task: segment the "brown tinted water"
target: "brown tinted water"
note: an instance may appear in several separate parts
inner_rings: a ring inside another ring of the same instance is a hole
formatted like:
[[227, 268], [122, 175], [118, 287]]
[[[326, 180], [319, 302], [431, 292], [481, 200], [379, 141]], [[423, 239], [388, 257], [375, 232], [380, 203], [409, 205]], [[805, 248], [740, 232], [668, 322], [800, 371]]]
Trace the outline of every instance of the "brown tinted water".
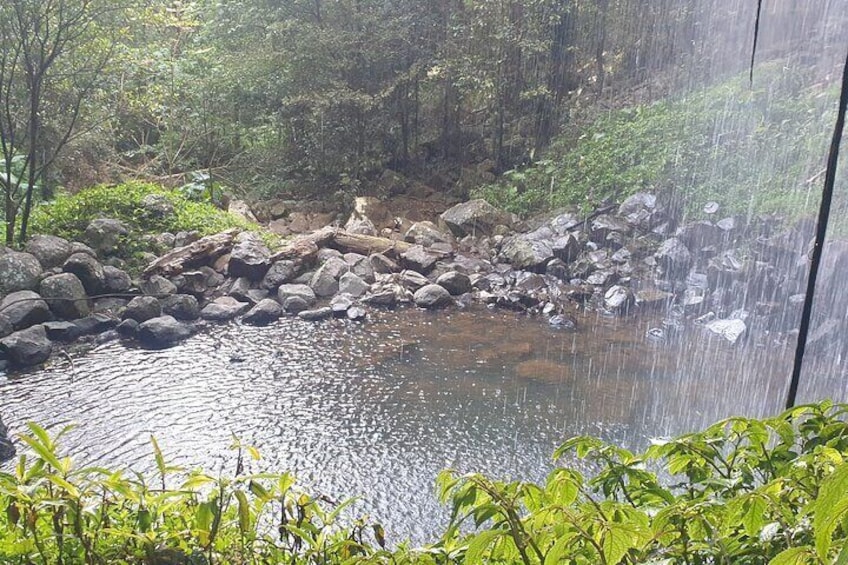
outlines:
[[[154, 434], [174, 464], [232, 471], [236, 459], [228, 448], [234, 435], [257, 446], [264, 455], [257, 468], [295, 471], [302, 481], [333, 497], [361, 495], [357, 510], [383, 522], [398, 537], [426, 541], [447, 516], [432, 494], [437, 471], [449, 466], [464, 471], [482, 471], [505, 478], [543, 479], [552, 464], [549, 456], [558, 444], [575, 434], [594, 434], [628, 447], [643, 447], [648, 438], [689, 431], [731, 414], [762, 415], [779, 412], [790, 367], [791, 344], [756, 339], [735, 347], [694, 327], [661, 344], [646, 339], [646, 331], [660, 322], [648, 317], [622, 319], [588, 316], [579, 320], [576, 333], [552, 329], [541, 320], [510, 312], [477, 309], [435, 314], [414, 310], [375, 314], [367, 325], [335, 321], [317, 324], [287, 319], [265, 329], [232, 324], [214, 327], [169, 350], [147, 351], [112, 342], [69, 361], [59, 358], [43, 370], [0, 379], [0, 409], [12, 432], [20, 432], [29, 419], [56, 429], [71, 422], [77, 424], [63, 444], [78, 460], [149, 471], [154, 467], [148, 438]], [[808, 397], [846, 398], [845, 369], [831, 364], [803, 392]]]

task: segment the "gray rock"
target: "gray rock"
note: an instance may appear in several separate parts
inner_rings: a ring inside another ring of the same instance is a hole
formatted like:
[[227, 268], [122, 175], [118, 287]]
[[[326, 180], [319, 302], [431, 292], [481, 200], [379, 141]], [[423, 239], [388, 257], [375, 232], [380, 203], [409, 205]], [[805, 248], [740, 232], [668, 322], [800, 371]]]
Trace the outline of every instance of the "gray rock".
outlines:
[[413, 270], [408, 270], [408, 269], [401, 272], [398, 278], [400, 283], [406, 288], [413, 290], [413, 291], [430, 284], [430, 280], [423, 275]]
[[50, 308], [58, 317], [68, 320], [78, 319], [87, 316], [90, 312], [90, 304], [86, 297], [86, 291], [80, 279], [72, 273], [62, 273], [45, 278], [40, 285], [40, 293], [44, 298], [53, 300], [48, 300]]
[[734, 345], [747, 330], [745, 322], [740, 319], [718, 319], [707, 323], [705, 326], [707, 330], [725, 339]]
[[379, 253], [373, 254], [368, 258], [373, 272], [379, 274], [388, 274], [400, 271], [400, 268], [396, 263], [384, 255]]
[[228, 265], [228, 272], [231, 277], [246, 277], [252, 281], [261, 281], [270, 267], [270, 251], [259, 238], [252, 234], [240, 234], [240, 240], [233, 246]]
[[639, 289], [635, 294], [635, 303], [641, 308], [652, 308], [661, 309], [666, 307], [673, 300], [674, 296], [672, 293], [654, 288]]
[[0, 462], [10, 459], [15, 455], [15, 448], [8, 434], [8, 429], [0, 418]]
[[413, 224], [406, 232], [403, 237], [405, 241], [426, 247], [429, 247], [437, 243], [442, 243], [450, 245], [454, 244], [454, 239], [451, 235], [440, 230], [434, 223], [427, 221], [421, 221]]
[[361, 299], [363, 303], [373, 306], [392, 308], [396, 306], [398, 302], [397, 294], [392, 290], [386, 289], [374, 293]]
[[456, 237], [463, 237], [467, 235], [493, 235], [496, 227], [500, 225], [512, 225], [512, 219], [509, 214], [496, 208], [484, 200], [476, 199], [454, 206], [443, 213], [440, 218]]
[[345, 261], [339, 258], [333, 257], [326, 261], [314, 274], [310, 282], [310, 286], [318, 297], [328, 297], [337, 293], [339, 289], [339, 279], [343, 273], [347, 272], [349, 267]]
[[129, 302], [127, 299], [115, 297], [105, 297], [92, 300], [91, 311], [94, 313], [103, 313], [118, 317]]
[[138, 325], [137, 336], [139, 341], [146, 346], [154, 348], [164, 348], [186, 339], [191, 336], [192, 332], [191, 327], [184, 323], [177, 320], [171, 316], [166, 315], [150, 319]]
[[53, 319], [48, 305], [39, 294], [28, 290], [12, 292], [0, 301], [0, 314], [9, 324], [14, 332]]
[[157, 275], [153, 275], [148, 279], [140, 281], [139, 286], [143, 293], [159, 297], [175, 294], [178, 292], [177, 286], [163, 276]]
[[40, 364], [47, 360], [52, 352], [52, 343], [48, 338], [45, 328], [40, 324], [14, 333], [0, 340], [0, 351], [5, 352], [6, 357], [12, 367], [25, 367]]
[[556, 235], [561, 236], [567, 235], [569, 231], [581, 224], [583, 220], [576, 214], [568, 212], [559, 215], [555, 217], [550, 221], [549, 225]]
[[155, 219], [162, 219], [170, 217], [174, 214], [174, 207], [170, 200], [163, 194], [155, 194], [147, 194], [140, 202], [142, 208], [146, 213], [148, 217]]
[[25, 248], [26, 252], [36, 257], [43, 268], [48, 269], [55, 267], [60, 267], [72, 253], [72, 247], [70, 242], [60, 237], [49, 235], [33, 235], [27, 242]]
[[28, 253], [8, 252], [0, 256], [0, 296], [22, 290], [36, 290], [43, 270], [39, 260], [33, 255]]
[[109, 331], [117, 326], [120, 320], [113, 316], [105, 313], [96, 313], [77, 320], [73, 322], [79, 329], [82, 335], [100, 334]]
[[244, 302], [251, 302], [247, 296], [251, 289], [251, 281], [246, 277], [238, 277], [232, 284], [227, 294], [237, 300]]
[[126, 293], [132, 286], [132, 280], [128, 273], [116, 267], [110, 266], [103, 266], [104, 278], [104, 291], [107, 293]]
[[110, 255], [117, 251], [121, 245], [122, 239], [129, 234], [129, 229], [122, 221], [114, 219], [100, 218], [91, 221], [85, 230], [84, 239], [87, 244], [100, 256]]
[[453, 299], [448, 291], [443, 287], [437, 284], [430, 284], [421, 288], [414, 293], [413, 299], [416, 306], [429, 309], [434, 309], [448, 306], [453, 303]]
[[331, 307], [324, 307], [313, 310], [305, 310], [298, 313], [298, 318], [308, 321], [317, 321], [329, 319], [333, 314]]
[[567, 316], [557, 314], [550, 317], [548, 321], [549, 324], [552, 328], [571, 331], [576, 330], [577, 326], [575, 321], [571, 318]]
[[277, 293], [278, 302], [284, 305], [289, 297], [298, 297], [305, 301], [309, 305], [314, 304], [316, 300], [316, 295], [310, 286], [301, 284], [284, 284], [279, 287]]
[[531, 233], [519, 235], [508, 238], [502, 247], [498, 259], [509, 263], [517, 269], [537, 270], [542, 269], [554, 256], [550, 240], [543, 239], [540, 235]]
[[345, 294], [338, 294], [331, 299], [330, 306], [334, 316], [338, 318], [345, 317], [348, 309], [354, 305], [355, 299], [351, 295]]
[[319, 249], [316, 256], [316, 260], [319, 264], [323, 264], [331, 259], [335, 259], [344, 260], [343, 254], [339, 251], [335, 249], [325, 247]]
[[354, 321], [361, 321], [366, 319], [367, 315], [367, 311], [363, 308], [359, 306], [354, 305], [349, 308], [346, 313], [347, 318]]
[[299, 313], [310, 308], [310, 304], [301, 296], [288, 296], [285, 300], [282, 307], [284, 312], [295, 314]]
[[47, 321], [43, 325], [49, 339], [55, 341], [69, 342], [78, 338], [81, 334], [79, 327], [75, 323], [68, 321]]
[[243, 322], [250, 325], [263, 326], [275, 321], [282, 315], [282, 308], [274, 299], [266, 298], [257, 303], [243, 318]]
[[546, 265], [545, 273], [548, 275], [563, 281], [568, 281], [570, 278], [570, 273], [568, 267], [565, 262], [559, 259], [554, 259]]
[[637, 193], [625, 199], [620, 206], [617, 214], [622, 217], [631, 225], [644, 229], [649, 228], [653, 220], [657, 205], [657, 201], [656, 196], [648, 193]]
[[123, 313], [123, 319], [132, 319], [142, 323], [150, 319], [156, 318], [162, 316], [162, 309], [159, 301], [155, 298], [151, 296], [139, 296], [132, 299], [127, 305]]
[[85, 244], [81, 242], [73, 241], [71, 244], [71, 255], [78, 253], [81, 253], [89, 255], [92, 257], [97, 258], [97, 254], [92, 248]]
[[133, 319], [125, 319], [120, 322], [116, 328], [119, 335], [128, 338], [132, 338], [136, 337], [138, 332], [139, 322]]
[[302, 272], [302, 267], [293, 261], [287, 260], [281, 260], [272, 264], [270, 268], [262, 280], [261, 287], [270, 291], [275, 291], [280, 285], [291, 282], [294, 279]]
[[669, 277], [676, 278], [685, 278], [692, 261], [692, 256], [689, 250], [683, 242], [676, 238], [669, 238], [662, 243], [654, 256], [657, 262], [664, 270]]
[[194, 296], [186, 294], [173, 294], [161, 300], [162, 312], [179, 320], [196, 320], [200, 315], [200, 310], [198, 302]]
[[12, 326], [10, 322], [0, 313], [0, 338], [5, 337], [12, 333], [14, 331]]
[[633, 294], [628, 288], [618, 285], [614, 285], [608, 289], [604, 295], [604, 305], [609, 311], [619, 312], [626, 311], [633, 301]]
[[196, 231], [180, 231], [175, 234], [174, 247], [177, 248], [186, 246], [194, 242], [199, 240], [201, 237], [200, 233]]
[[581, 250], [581, 246], [577, 237], [571, 234], [567, 234], [555, 239], [551, 245], [551, 250], [554, 256], [555, 257], [566, 263], [573, 261], [579, 254]]
[[426, 274], [432, 271], [439, 258], [439, 256], [425, 250], [423, 246], [419, 245], [414, 245], [408, 250], [400, 255], [401, 263], [403, 267]]
[[183, 272], [179, 280], [175, 279], [172, 281], [176, 287], [178, 292], [185, 294], [189, 294], [202, 297], [209, 288], [209, 273], [199, 270]]
[[448, 271], [437, 278], [436, 283], [444, 288], [453, 296], [458, 296], [472, 291], [471, 279], [465, 274], [455, 271]]
[[368, 218], [363, 216], [358, 216], [352, 215], [346, 223], [344, 227], [345, 231], [352, 233], [371, 236], [377, 236], [377, 229], [372, 221]]
[[681, 241], [689, 250], [698, 250], [704, 247], [720, 244], [724, 237], [725, 232], [709, 221], [703, 220], [689, 223], [679, 228], [675, 233], [675, 237]]
[[63, 266], [64, 272], [74, 274], [81, 282], [87, 294], [91, 295], [98, 294], [103, 290], [105, 282], [105, 275], [103, 267], [94, 257], [84, 253], [73, 253], [66, 261]]
[[358, 276], [352, 272], [347, 272], [342, 275], [339, 280], [339, 292], [348, 294], [354, 297], [358, 298], [364, 295], [369, 289], [371, 286]]
[[591, 240], [597, 243], [604, 243], [611, 232], [628, 233], [630, 230], [630, 225], [623, 220], [606, 214], [603, 214], [593, 219], [590, 225], [590, 234]]
[[250, 308], [250, 304], [245, 302], [241, 302], [229, 296], [225, 296], [216, 299], [205, 306], [200, 313], [201, 318], [213, 321], [225, 321], [230, 320], [244, 313]]

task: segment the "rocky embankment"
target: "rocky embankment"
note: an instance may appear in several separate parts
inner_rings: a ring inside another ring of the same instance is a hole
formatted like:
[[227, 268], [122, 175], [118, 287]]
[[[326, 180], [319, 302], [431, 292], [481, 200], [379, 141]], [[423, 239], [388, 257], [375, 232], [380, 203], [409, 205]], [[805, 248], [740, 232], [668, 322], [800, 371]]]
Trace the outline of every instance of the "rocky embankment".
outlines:
[[[477, 303], [540, 315], [554, 328], [573, 329], [577, 312], [587, 309], [622, 317], [641, 311], [662, 312], [662, 322], [648, 332], [647, 339], [670, 339], [688, 323], [735, 343], [754, 332], [775, 333], [790, 331], [796, 327], [806, 266], [806, 240], [800, 232], [770, 233], [777, 227], [766, 220], [745, 225], [733, 217], [699, 220], [678, 226], [651, 194], [636, 194], [617, 206], [606, 207], [586, 216], [563, 212], [525, 224], [479, 199], [457, 204], [430, 221], [410, 222], [401, 218], [370, 219], [380, 205], [366, 200], [344, 227], [328, 227], [295, 237], [280, 250], [272, 251], [253, 233], [228, 232], [202, 238], [190, 233], [164, 234], [152, 240], [162, 252], [137, 279], [132, 279], [114, 256], [127, 227], [108, 217], [91, 222], [82, 244], [44, 235], [31, 238], [22, 252], [0, 249], [0, 363], [15, 369], [41, 363], [49, 358], [56, 344], [79, 340], [129, 339], [147, 347], [166, 347], [186, 338], [204, 324], [240, 319], [245, 324], [264, 325], [288, 315], [314, 321], [336, 318], [364, 321], [371, 310], [409, 305], [434, 310]], [[825, 344], [844, 319], [826, 321], [814, 338]], [[831, 270], [848, 256], [843, 253], [830, 260]]]

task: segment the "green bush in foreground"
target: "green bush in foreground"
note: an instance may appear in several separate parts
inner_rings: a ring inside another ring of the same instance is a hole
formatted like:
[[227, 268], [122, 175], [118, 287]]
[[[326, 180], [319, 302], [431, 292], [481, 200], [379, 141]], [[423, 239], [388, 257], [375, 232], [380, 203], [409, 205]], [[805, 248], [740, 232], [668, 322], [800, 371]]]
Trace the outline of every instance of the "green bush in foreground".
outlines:
[[253, 449], [240, 447], [235, 478], [214, 478], [199, 472], [187, 474], [168, 465], [154, 441], [153, 448], [159, 474], [153, 479], [100, 468], [76, 469], [69, 458], [57, 456], [56, 443], [39, 426], [31, 425], [32, 434], [22, 438], [35, 454], [31, 462], [23, 455], [14, 473], [0, 475], [0, 563], [40, 563], [288, 563], [295, 564], [388, 563], [619, 564], [848, 564], [848, 425], [845, 421], [848, 405], [823, 404], [797, 407], [778, 417], [762, 420], [729, 418], [701, 432], [655, 443], [641, 456], [591, 438], [572, 438], [556, 451], [555, 458], [574, 455], [596, 464], [599, 472], [589, 479], [567, 466], [555, 468], [544, 485], [519, 482], [502, 483], [479, 474], [457, 476], [447, 471], [437, 479], [442, 499], [452, 507], [452, 520], [439, 541], [421, 549], [385, 549], [382, 527], [339, 518], [345, 507], [302, 493], [288, 474], [244, 475], [242, 452], [258, 457]]

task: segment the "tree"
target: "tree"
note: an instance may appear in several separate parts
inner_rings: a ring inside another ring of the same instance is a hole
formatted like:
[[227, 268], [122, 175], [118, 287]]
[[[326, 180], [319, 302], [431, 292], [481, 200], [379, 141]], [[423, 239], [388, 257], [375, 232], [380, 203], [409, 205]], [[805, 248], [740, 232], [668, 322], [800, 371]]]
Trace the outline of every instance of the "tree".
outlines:
[[6, 0], [0, 7], [0, 159], [0, 184], [3, 188], [6, 244], [12, 244], [16, 241], [15, 228], [20, 217], [20, 227], [17, 242], [25, 240], [36, 186], [49, 184], [49, 171], [62, 149], [79, 131], [79, 121], [85, 102], [104, 78], [102, 72], [111, 58], [121, 26], [118, 18], [126, 5], [110, 0]]

